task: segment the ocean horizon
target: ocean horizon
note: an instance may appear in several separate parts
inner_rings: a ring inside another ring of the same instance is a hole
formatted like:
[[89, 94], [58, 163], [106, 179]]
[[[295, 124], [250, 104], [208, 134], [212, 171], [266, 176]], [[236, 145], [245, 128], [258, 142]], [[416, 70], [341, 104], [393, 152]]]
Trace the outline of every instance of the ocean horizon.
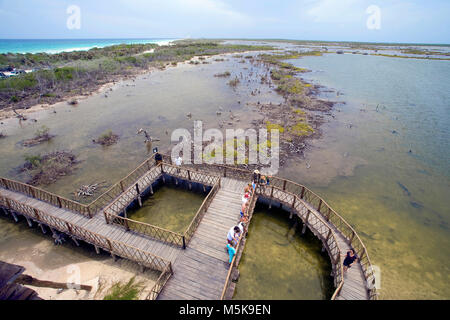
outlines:
[[13, 53], [43, 53], [54, 54], [63, 52], [82, 51], [89, 50], [96, 47], [101, 48], [113, 45], [124, 44], [137, 44], [154, 43], [160, 45], [165, 45], [178, 39], [162, 38], [134, 39], [119, 38], [117, 39], [0, 39], [0, 54]]

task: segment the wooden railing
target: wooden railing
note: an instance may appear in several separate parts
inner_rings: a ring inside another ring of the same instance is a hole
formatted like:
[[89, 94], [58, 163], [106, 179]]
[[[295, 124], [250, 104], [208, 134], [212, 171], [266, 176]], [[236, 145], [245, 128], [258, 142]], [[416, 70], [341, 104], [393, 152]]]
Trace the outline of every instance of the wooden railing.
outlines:
[[160, 275], [155, 284], [146, 298], [146, 300], [156, 300], [164, 286], [173, 274], [173, 270], [170, 261], [169, 263], [165, 268], [163, 272]]
[[[264, 185], [259, 187], [260, 195], [268, 199], [273, 199], [292, 209], [300, 219], [305, 223], [318, 239], [322, 242], [323, 246], [327, 251], [333, 266], [334, 280], [334, 285], [336, 289], [340, 289], [343, 283], [343, 273], [342, 258], [339, 246], [338, 245], [338, 239], [334, 231], [323, 217], [306, 203], [297, 195], [273, 186]], [[335, 297], [336, 293], [332, 295]]]
[[358, 256], [369, 290], [369, 295], [371, 300], [376, 300], [378, 294], [375, 286], [375, 275], [368, 252], [360, 237], [351, 225], [327, 204], [323, 199], [303, 185], [298, 184], [289, 180], [283, 179], [276, 177], [271, 177], [270, 184], [284, 190], [300, 195], [300, 199], [308, 204], [320, 213], [325, 220], [335, 226], [338, 231], [345, 237], [351, 247], [354, 248]]
[[[220, 300], [223, 300], [227, 298], [226, 295], [232, 281], [231, 276], [232, 278], [233, 271], [237, 266], [237, 258], [243, 249], [241, 245], [242, 240], [245, 234], [245, 232], [243, 232], [240, 237], [238, 243], [236, 247], [236, 253], [233, 258], [231, 264], [230, 264], [227, 276], [222, 292]], [[257, 197], [257, 191], [255, 190], [252, 195], [249, 204], [245, 213], [249, 216], [247, 226], [249, 225], [253, 216], [254, 206], [255, 208]]]
[[[351, 225], [337, 213], [321, 198], [316, 194], [304, 186], [289, 180], [270, 176], [269, 178], [271, 187], [274, 186], [277, 190], [287, 192], [295, 196], [307, 206], [311, 206], [311, 212], [316, 211], [320, 213], [321, 218], [335, 226], [338, 231], [346, 238], [350, 246], [355, 249], [365, 277], [369, 291], [369, 298], [373, 300], [377, 299], [378, 292], [375, 287], [375, 277], [374, 272], [368, 252], [360, 237]], [[209, 172], [216, 172], [222, 176], [226, 176], [247, 181], [249, 179], [253, 180], [253, 173], [247, 170], [237, 168], [223, 165], [202, 165], [203, 168]], [[343, 270], [342, 265], [343, 261], [340, 261], [340, 265], [334, 270], [335, 276], [335, 283], [336, 291], [333, 298], [338, 294], [343, 284]]]
[[112, 186], [95, 200], [88, 204], [83, 204], [76, 201], [65, 198], [34, 186], [5, 178], [0, 178], [0, 186], [6, 189], [24, 194], [31, 197], [48, 203], [57, 207], [81, 214], [87, 217], [91, 218], [103, 208], [109, 204], [127, 188], [142, 176], [145, 172], [150, 170], [155, 164], [154, 156], [153, 156], [146, 160], [128, 175], [124, 178]]
[[52, 193], [30, 185], [16, 181], [4, 178], [0, 178], [0, 187], [12, 191], [21, 193], [38, 200], [43, 201], [57, 207], [81, 214], [89, 218], [91, 218], [93, 215], [88, 206], [82, 204], [77, 202], [57, 195]]
[[[175, 166], [165, 163], [152, 166], [137, 180], [133, 181], [129, 180], [131, 186], [125, 190], [112, 202], [103, 210], [106, 221], [108, 223], [119, 225], [127, 230], [143, 234], [158, 240], [180, 246], [185, 249], [208, 207], [219, 187], [220, 181], [220, 177], [195, 171], [178, 166]], [[182, 234], [149, 224], [137, 221], [120, 216], [122, 211], [140, 196], [138, 190], [145, 190], [164, 173], [170, 176], [180, 178], [189, 182], [194, 182], [209, 186], [213, 185], [212, 189], [204, 201], [185, 232]], [[138, 183], [138, 188], [135, 187]]]
[[155, 270], [164, 271], [170, 262], [149, 252], [143, 250], [115, 240], [112, 240], [106, 237], [71, 223], [64, 219], [50, 215], [43, 211], [35, 207], [18, 202], [14, 200], [5, 198], [0, 196], [0, 206], [10, 211], [15, 211], [30, 218], [46, 225], [58, 231], [69, 235], [103, 249], [113, 254], [136, 262], [141, 265]]
[[213, 199], [220, 187], [220, 178], [219, 178], [214, 185], [198, 210], [196, 214], [188, 227], [185, 232], [183, 237], [185, 242], [184, 248], [185, 247], [189, 244], [189, 243], [193, 236], [210, 205]]

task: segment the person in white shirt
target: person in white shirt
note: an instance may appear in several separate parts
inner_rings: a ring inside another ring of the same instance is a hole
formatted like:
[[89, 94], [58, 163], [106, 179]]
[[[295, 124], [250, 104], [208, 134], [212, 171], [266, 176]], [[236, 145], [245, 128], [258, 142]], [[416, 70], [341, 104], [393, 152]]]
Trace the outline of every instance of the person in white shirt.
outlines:
[[227, 243], [233, 246], [234, 247], [238, 244], [239, 240], [240, 237], [244, 229], [239, 226], [233, 226], [229, 231], [227, 235]]
[[[182, 158], [179, 156], [175, 161], [176, 166], [179, 167], [182, 165]], [[180, 169], [178, 167], [177, 169], [177, 173], [180, 173]]]

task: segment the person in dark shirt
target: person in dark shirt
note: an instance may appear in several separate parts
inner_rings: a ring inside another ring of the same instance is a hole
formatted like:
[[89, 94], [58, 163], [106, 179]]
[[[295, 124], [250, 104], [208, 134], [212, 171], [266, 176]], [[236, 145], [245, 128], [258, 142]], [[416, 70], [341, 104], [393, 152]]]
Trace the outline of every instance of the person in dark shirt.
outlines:
[[343, 264], [344, 268], [344, 272], [346, 272], [348, 268], [350, 268], [354, 262], [358, 260], [358, 258], [356, 254], [354, 249], [350, 249], [347, 253], [347, 255], [345, 259], [344, 260]]
[[162, 155], [158, 153], [156, 153], [155, 156], [155, 160], [157, 165], [161, 163], [163, 159], [162, 160]]

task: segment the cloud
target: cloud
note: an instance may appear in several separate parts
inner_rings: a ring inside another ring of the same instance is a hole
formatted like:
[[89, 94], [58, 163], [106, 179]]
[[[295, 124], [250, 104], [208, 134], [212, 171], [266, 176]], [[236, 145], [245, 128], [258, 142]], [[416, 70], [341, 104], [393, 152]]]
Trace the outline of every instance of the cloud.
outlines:
[[321, 0], [313, 2], [312, 6], [307, 10], [307, 15], [311, 18], [313, 22], [322, 23], [350, 23], [360, 21], [365, 18], [365, 9], [364, 2], [359, 0]]

